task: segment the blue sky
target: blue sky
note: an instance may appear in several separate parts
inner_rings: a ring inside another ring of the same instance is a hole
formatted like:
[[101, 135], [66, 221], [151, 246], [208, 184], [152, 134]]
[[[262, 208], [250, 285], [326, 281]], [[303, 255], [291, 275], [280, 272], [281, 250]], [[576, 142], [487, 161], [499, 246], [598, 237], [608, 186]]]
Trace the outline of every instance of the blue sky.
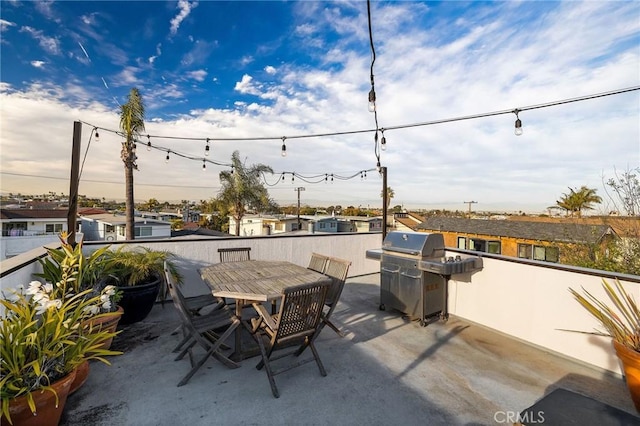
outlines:
[[[279, 173], [357, 175], [354, 179], [315, 184], [289, 175], [276, 186], [277, 176], [267, 178], [271, 196], [282, 205], [295, 202], [297, 186], [305, 186], [301, 202], [312, 205], [379, 206], [382, 181], [375, 171], [362, 180], [358, 171], [376, 168], [373, 132], [296, 139], [291, 136], [348, 132], [375, 129], [374, 115], [367, 110], [371, 63], [366, 2], [182, 1], [175, 2], [1, 1], [0, 110], [1, 189], [3, 193], [68, 192], [73, 120], [80, 120], [102, 128], [99, 141], [89, 140], [93, 126], [83, 125], [82, 150], [87, 152], [79, 193], [107, 199], [124, 199], [124, 174], [119, 152], [121, 138], [108, 130], [118, 130], [120, 105], [132, 87], [139, 87], [146, 105], [146, 130], [154, 146], [195, 157], [195, 161], [174, 156], [165, 164], [166, 151], [138, 149], [135, 199], [198, 200], [213, 198], [219, 191], [218, 173], [225, 168], [211, 163], [202, 172], [205, 138], [211, 138], [210, 160], [227, 164], [234, 149], [250, 164], [264, 163]], [[617, 171], [640, 166], [640, 91], [522, 112], [523, 136], [513, 135], [514, 113], [443, 124], [394, 129], [398, 126], [514, 109], [640, 85], [640, 2], [600, 2], [377, 2], [371, 2], [373, 38], [376, 54], [374, 70], [379, 128], [386, 128], [387, 149], [379, 159], [389, 170], [388, 182], [396, 194], [391, 204], [415, 208], [466, 208], [464, 201], [476, 200], [475, 209], [542, 212], [571, 187], [589, 185], [605, 196], [602, 180]], [[281, 136], [287, 136], [287, 157], [280, 156]]]

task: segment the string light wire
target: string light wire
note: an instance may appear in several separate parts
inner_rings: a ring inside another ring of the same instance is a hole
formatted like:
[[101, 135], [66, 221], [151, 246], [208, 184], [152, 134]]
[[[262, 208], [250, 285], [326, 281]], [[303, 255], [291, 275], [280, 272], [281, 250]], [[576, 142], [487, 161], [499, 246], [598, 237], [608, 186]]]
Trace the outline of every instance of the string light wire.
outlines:
[[[284, 137], [287, 139], [304, 139], [341, 136], [370, 133], [378, 131], [390, 131], [470, 120], [501, 115], [513, 114], [516, 109], [520, 112], [551, 107], [571, 103], [584, 101], [636, 91], [640, 90], [640, 85], [626, 88], [618, 89], [605, 92], [543, 103], [515, 108], [474, 114], [462, 116], [439, 119], [435, 120], [381, 127], [377, 129], [365, 129], [333, 132], [309, 134], [289, 135]], [[282, 141], [283, 136], [274, 136], [232, 137], [225, 138], [217, 137], [215, 141]], [[149, 134], [151, 138], [172, 140], [195, 141], [206, 141], [207, 137], [188, 137], [157, 135]], [[98, 130], [104, 131], [124, 136], [122, 132], [104, 127], [97, 126], [87, 122], [81, 121], [81, 122]], [[160, 147], [156, 147], [161, 150], [166, 151], [168, 148]]]

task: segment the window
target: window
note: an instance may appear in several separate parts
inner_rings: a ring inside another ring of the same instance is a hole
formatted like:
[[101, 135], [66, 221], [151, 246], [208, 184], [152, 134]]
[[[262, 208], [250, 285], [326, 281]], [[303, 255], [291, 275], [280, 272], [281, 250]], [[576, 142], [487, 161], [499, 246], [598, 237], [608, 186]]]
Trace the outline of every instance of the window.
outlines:
[[63, 225], [61, 224], [45, 224], [45, 232], [48, 233], [58, 233], [62, 232], [63, 228]]
[[526, 244], [518, 244], [518, 257], [521, 258], [532, 259], [532, 245]]
[[500, 241], [489, 241], [487, 245], [487, 251], [488, 253], [497, 254], [501, 254], [501, 245]]
[[486, 244], [487, 244], [486, 240], [478, 239], [470, 239], [469, 241], [470, 249], [473, 250], [482, 252], [486, 252]]
[[552, 262], [559, 262], [559, 250], [557, 247], [545, 246], [533, 246], [533, 259], [538, 260]]
[[325, 224], [324, 222], [320, 222], [319, 225], [319, 229], [323, 229], [325, 228]]
[[136, 237], [145, 236], [152, 236], [152, 227], [148, 226], [142, 226], [140, 227], [135, 227], [134, 230], [134, 234]]
[[113, 225], [107, 224], [105, 227], [105, 232], [111, 233], [115, 231], [115, 230]]
[[461, 236], [457, 237], [457, 248], [460, 249], [466, 249], [466, 237], [459, 237]]
[[284, 229], [284, 224], [282, 223], [275, 223], [275, 230], [279, 231], [283, 231]]
[[121, 236], [125, 236], [125, 231], [126, 227], [124, 226], [118, 226], [118, 234]]

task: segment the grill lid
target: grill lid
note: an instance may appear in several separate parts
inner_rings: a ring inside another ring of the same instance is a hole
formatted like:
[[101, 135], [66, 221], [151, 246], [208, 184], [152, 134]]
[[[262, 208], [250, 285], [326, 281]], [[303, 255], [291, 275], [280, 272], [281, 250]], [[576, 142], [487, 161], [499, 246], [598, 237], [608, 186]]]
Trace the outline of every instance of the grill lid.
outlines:
[[413, 232], [393, 231], [388, 233], [383, 242], [383, 251], [393, 252], [407, 255], [423, 257], [443, 257], [445, 250], [443, 234], [434, 234], [419, 232]]

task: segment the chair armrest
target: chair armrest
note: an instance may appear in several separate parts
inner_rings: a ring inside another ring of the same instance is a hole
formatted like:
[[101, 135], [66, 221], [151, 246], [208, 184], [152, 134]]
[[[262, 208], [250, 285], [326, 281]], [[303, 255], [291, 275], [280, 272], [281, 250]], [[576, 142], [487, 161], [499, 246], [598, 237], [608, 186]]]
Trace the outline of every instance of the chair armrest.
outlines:
[[262, 321], [264, 322], [267, 327], [274, 331], [277, 329], [277, 326], [273, 319], [265, 307], [260, 303], [253, 303], [252, 305], [260, 316], [260, 321], [254, 325], [254, 329], [258, 330], [257, 329]]

